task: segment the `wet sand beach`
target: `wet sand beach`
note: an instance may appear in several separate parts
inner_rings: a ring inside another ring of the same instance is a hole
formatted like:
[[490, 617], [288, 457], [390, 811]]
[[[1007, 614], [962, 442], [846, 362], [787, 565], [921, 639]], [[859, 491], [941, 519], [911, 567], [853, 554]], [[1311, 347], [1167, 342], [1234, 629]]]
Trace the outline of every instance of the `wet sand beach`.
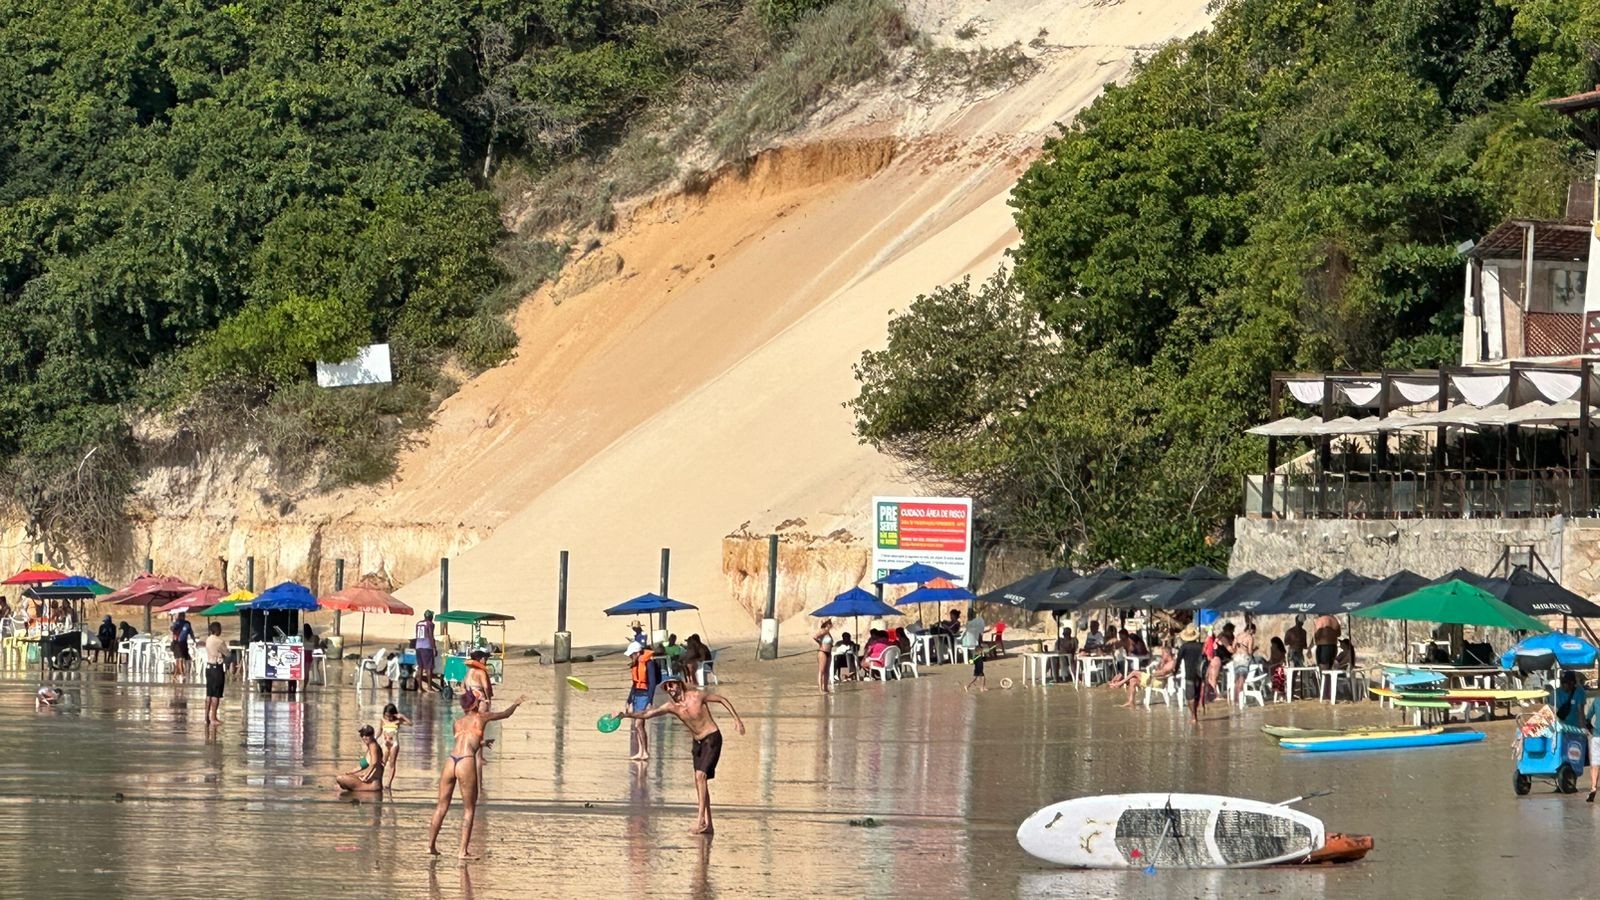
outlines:
[[[249, 695], [230, 682], [220, 729], [208, 736], [200, 685], [120, 683], [105, 666], [49, 680], [66, 692], [61, 710], [33, 712], [38, 675], [0, 675], [0, 863], [9, 884], [54, 897], [315, 895], [348, 897], [675, 896], [1156, 897], [1245, 896], [1495, 896], [1531, 888], [1549, 896], [1595, 896], [1589, 858], [1600, 808], [1539, 781], [1527, 799], [1511, 793], [1513, 724], [1491, 723], [1484, 743], [1466, 747], [1308, 756], [1285, 753], [1259, 734], [1262, 722], [1309, 726], [1399, 721], [1372, 702], [1334, 707], [1307, 701], [1224, 715], [1217, 706], [1196, 735], [1176, 708], [1120, 710], [1117, 691], [998, 687], [1000, 677], [1021, 675], [1015, 658], [989, 665], [990, 692], [965, 694], [968, 667], [926, 667], [920, 680], [844, 686], [830, 699], [815, 694], [813, 654], [799, 651], [765, 664], [745, 645], [726, 649], [718, 663], [724, 690], [744, 715], [749, 732], [741, 738], [718, 710], [727, 742], [712, 790], [717, 834], [708, 840], [692, 836], [694, 791], [687, 734], [673, 720], [652, 721], [652, 760], [630, 764], [627, 731], [599, 734], [595, 719], [622, 706], [627, 674], [619, 656], [565, 668], [512, 659], [500, 696], [530, 695], [515, 717], [489, 728], [493, 738], [473, 848], [483, 859], [466, 865], [425, 853], [427, 822], [458, 706], [436, 695], [351, 689], [352, 662], [329, 687], [313, 685], [303, 697]], [[1317, 870], [1126, 873], [1061, 871], [1029, 858], [1015, 844], [1015, 827], [1029, 812], [1050, 802], [1089, 793], [1166, 790], [1233, 794], [1274, 801], [1325, 788], [1336, 792], [1303, 805], [1335, 831], [1372, 833], [1378, 846], [1362, 864]], [[390, 699], [417, 723], [403, 732], [394, 793], [380, 800], [339, 795], [332, 775], [356, 767], [359, 724], [373, 722]], [[459, 800], [441, 831], [441, 848], [453, 847], [459, 833]], [[589, 694], [565, 687], [567, 673], [589, 681]]]

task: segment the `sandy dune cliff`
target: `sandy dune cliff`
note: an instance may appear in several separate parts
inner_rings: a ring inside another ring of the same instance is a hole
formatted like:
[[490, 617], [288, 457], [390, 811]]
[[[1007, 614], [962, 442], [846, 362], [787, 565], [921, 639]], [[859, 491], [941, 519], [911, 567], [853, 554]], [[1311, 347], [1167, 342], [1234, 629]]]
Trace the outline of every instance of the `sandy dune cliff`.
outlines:
[[[1047, 134], [1128, 70], [1138, 52], [1206, 25], [1205, 1], [951, 2], [913, 7], [926, 29], [948, 31], [970, 22], [990, 44], [1039, 40], [1041, 69], [1023, 84], [973, 104], [863, 97], [803, 145], [768, 152], [744, 174], [723, 176], [704, 195], [664, 197], [634, 209], [610, 240], [525, 304], [516, 322], [521, 341], [516, 361], [478, 377], [444, 405], [422, 444], [407, 454], [398, 481], [377, 495], [329, 497], [319, 505], [353, 524], [452, 520], [493, 533], [451, 560], [451, 606], [502, 610], [518, 615], [512, 640], [546, 642], [553, 630], [557, 553], [571, 550], [570, 627], [577, 645], [613, 640], [623, 624], [602, 618], [601, 608], [656, 588], [659, 548], [673, 549], [671, 593], [702, 608], [674, 619], [674, 631], [753, 637], [751, 578], [725, 570], [725, 537], [745, 526], [757, 534], [781, 524], [848, 549], [865, 526], [870, 495], [905, 490], [892, 463], [855, 441], [843, 402], [855, 393], [850, 367], [864, 349], [882, 345], [888, 314], [939, 283], [992, 273], [1015, 236], [1006, 199], [1010, 186]], [[860, 579], [865, 557], [856, 549], [811, 555], [786, 552], [781, 595], [785, 616], [809, 608]], [[399, 594], [419, 608], [436, 605], [436, 571], [412, 581]]]

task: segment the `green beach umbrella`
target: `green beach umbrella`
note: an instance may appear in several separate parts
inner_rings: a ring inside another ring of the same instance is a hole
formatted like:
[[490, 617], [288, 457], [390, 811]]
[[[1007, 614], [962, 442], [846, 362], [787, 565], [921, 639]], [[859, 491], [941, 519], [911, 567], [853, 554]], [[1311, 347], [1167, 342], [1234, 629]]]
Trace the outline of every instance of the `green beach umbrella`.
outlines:
[[248, 608], [250, 602], [254, 600], [257, 595], [247, 590], [239, 589], [225, 596], [216, 604], [200, 611], [196, 614], [205, 617], [217, 617], [236, 614]]
[[1444, 583], [1429, 585], [1406, 595], [1353, 612], [1351, 616], [1381, 619], [1431, 622], [1445, 624], [1474, 625], [1535, 632], [1549, 632], [1551, 627], [1501, 601], [1488, 592], [1459, 580], [1452, 580]]

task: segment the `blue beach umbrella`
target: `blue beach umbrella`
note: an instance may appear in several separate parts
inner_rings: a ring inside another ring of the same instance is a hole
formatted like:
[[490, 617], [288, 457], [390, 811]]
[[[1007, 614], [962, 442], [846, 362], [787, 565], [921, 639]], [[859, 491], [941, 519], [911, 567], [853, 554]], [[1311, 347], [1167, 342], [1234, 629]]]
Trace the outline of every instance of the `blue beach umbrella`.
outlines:
[[855, 587], [835, 597], [828, 603], [811, 612], [810, 616], [822, 618], [836, 618], [866, 616], [875, 617], [903, 615], [896, 609], [859, 587]]
[[251, 602], [249, 608], [256, 611], [287, 610], [305, 612], [316, 611], [319, 607], [315, 598], [307, 587], [293, 582], [283, 582], [264, 591]]
[[960, 580], [956, 575], [934, 567], [920, 563], [915, 563], [890, 572], [875, 583], [884, 585], [895, 584], [925, 584], [936, 579], [944, 579], [952, 581]]
[[1517, 654], [1552, 653], [1563, 668], [1586, 668], [1594, 664], [1600, 649], [1582, 638], [1558, 632], [1550, 632], [1529, 637], [1502, 654], [1500, 662], [1502, 668], [1510, 669], [1515, 667]]
[[632, 615], [678, 611], [695, 610], [695, 606], [652, 593], [646, 593], [605, 610], [604, 614], [609, 616]]
[[925, 603], [936, 603], [966, 601], [972, 601], [977, 598], [970, 590], [956, 586], [935, 586], [927, 585], [912, 591], [896, 601], [895, 606], [919, 605]]

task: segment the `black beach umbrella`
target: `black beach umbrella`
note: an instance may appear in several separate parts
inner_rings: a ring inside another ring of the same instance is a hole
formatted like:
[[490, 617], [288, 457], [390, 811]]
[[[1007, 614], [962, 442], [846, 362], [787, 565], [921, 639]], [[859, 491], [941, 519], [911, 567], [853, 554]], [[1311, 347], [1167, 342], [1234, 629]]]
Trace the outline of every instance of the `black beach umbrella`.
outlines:
[[1347, 613], [1409, 594], [1431, 583], [1430, 580], [1410, 570], [1403, 569], [1387, 577], [1376, 581], [1344, 597], [1339, 603], [1337, 609], [1319, 609], [1311, 611], [1317, 614], [1326, 612], [1336, 614]]
[[1133, 608], [1136, 604], [1125, 602], [1128, 598], [1153, 589], [1164, 583], [1177, 581], [1177, 576], [1158, 568], [1146, 567], [1127, 574], [1130, 580], [1115, 584], [1089, 600], [1080, 609], [1107, 607], [1122, 609]]
[[1255, 571], [1249, 571], [1222, 583], [1214, 585], [1187, 599], [1178, 602], [1169, 608], [1174, 611], [1192, 611], [1212, 608], [1226, 602], [1243, 597], [1267, 585], [1271, 580]]
[[1254, 614], [1261, 609], [1268, 609], [1285, 604], [1319, 584], [1322, 580], [1311, 573], [1301, 569], [1295, 569], [1257, 589], [1214, 604], [1207, 608], [1222, 612], [1242, 612]]
[[1071, 582], [1050, 592], [1049, 598], [1043, 609], [1060, 612], [1074, 611], [1107, 590], [1129, 580], [1128, 575], [1113, 567], [1108, 566], [1093, 573], [1083, 575]]
[[1226, 575], [1205, 566], [1194, 566], [1181, 571], [1171, 578], [1143, 585], [1140, 589], [1122, 592], [1113, 605], [1126, 608], [1170, 610], [1204, 592], [1225, 584], [1229, 581]]
[[1560, 585], [1530, 572], [1526, 568], [1517, 567], [1510, 576], [1503, 578], [1487, 579], [1477, 586], [1519, 611], [1532, 616], [1547, 616], [1562, 615], [1583, 618], [1600, 617], [1600, 606]]
[[1059, 567], [1038, 572], [1012, 583], [980, 595], [977, 602], [994, 604], [1032, 612], [1047, 609], [1051, 591], [1060, 589], [1078, 577], [1074, 571], [1067, 567]]
[[1375, 583], [1375, 579], [1345, 569], [1297, 595], [1287, 597], [1270, 607], [1259, 607], [1251, 611], [1255, 615], [1342, 613], [1346, 611], [1341, 605], [1348, 596]]
[[1460, 581], [1475, 587], [1480, 585], [1488, 579], [1484, 576], [1463, 568], [1458, 568], [1429, 582], [1432, 584], [1446, 584], [1452, 581]]

